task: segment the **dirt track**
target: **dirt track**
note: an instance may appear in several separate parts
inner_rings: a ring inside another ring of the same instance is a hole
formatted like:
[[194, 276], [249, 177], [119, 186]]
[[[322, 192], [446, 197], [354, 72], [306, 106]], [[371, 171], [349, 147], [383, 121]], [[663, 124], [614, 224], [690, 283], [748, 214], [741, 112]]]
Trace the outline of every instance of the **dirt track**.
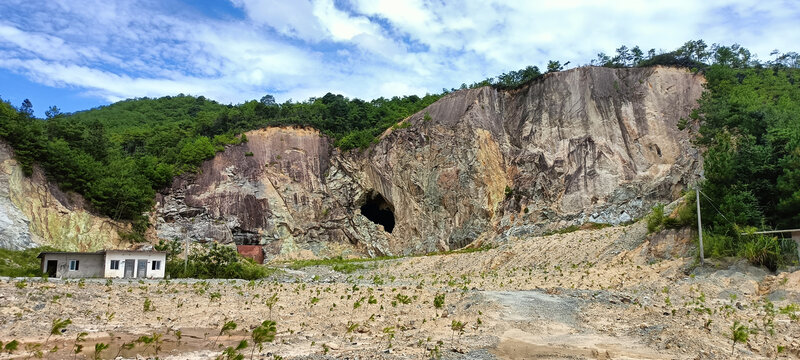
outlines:
[[[265, 282], [227, 281], [115, 282], [108, 287], [104, 280], [29, 282], [19, 289], [13, 279], [0, 282], [0, 339], [4, 344], [15, 338], [22, 343], [13, 354], [2, 353], [0, 359], [29, 357], [36, 349], [25, 350], [25, 344], [46, 343], [41, 349], [60, 348], [57, 352], [42, 354], [50, 359], [73, 358], [74, 339], [81, 330], [89, 333], [80, 357], [92, 357], [97, 341], [112, 345], [100, 357], [154, 357], [212, 359], [220, 355], [222, 348], [250, 338], [250, 329], [271, 316], [277, 323], [278, 333], [275, 341], [254, 352], [254, 358], [271, 358], [272, 353], [286, 358], [362, 358], [417, 359], [439, 354], [444, 358], [485, 359], [578, 358], [800, 358], [800, 322], [776, 310], [800, 301], [800, 271], [775, 275], [740, 263], [710, 265], [701, 269], [693, 267], [691, 259], [665, 255], [663, 238], [646, 238], [642, 223], [632, 226], [522, 239], [511, 239], [493, 249], [471, 253], [416, 257], [365, 263], [369, 268], [347, 275], [323, 266], [284, 271]], [[730, 328], [735, 320], [760, 331], [731, 351]], [[53, 318], [72, 319], [64, 333], [47, 338]], [[120, 346], [156, 332], [162, 334], [160, 343], [136, 344], [128, 351]], [[237, 323], [237, 330], [219, 336], [220, 328], [227, 319]], [[445, 294], [445, 305], [440, 310], [432, 306], [437, 293]], [[279, 298], [271, 313], [264, 301], [274, 294]], [[452, 331], [453, 320], [465, 323], [463, 332]], [[777, 312], [771, 316], [764, 309], [768, 298]], [[772, 319], [773, 336], [762, 323]], [[241, 351], [249, 359], [252, 346]], [[144, 311], [146, 298], [150, 300], [150, 311]]]

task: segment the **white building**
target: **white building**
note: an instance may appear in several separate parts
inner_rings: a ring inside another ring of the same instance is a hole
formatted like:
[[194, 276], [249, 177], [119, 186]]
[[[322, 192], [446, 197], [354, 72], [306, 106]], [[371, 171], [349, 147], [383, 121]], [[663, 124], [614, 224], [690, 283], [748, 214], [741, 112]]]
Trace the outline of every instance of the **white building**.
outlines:
[[165, 278], [166, 252], [158, 251], [118, 250], [102, 250], [94, 253], [82, 252], [42, 252], [37, 256], [41, 259], [41, 270], [50, 277], [59, 278], [161, 278]]

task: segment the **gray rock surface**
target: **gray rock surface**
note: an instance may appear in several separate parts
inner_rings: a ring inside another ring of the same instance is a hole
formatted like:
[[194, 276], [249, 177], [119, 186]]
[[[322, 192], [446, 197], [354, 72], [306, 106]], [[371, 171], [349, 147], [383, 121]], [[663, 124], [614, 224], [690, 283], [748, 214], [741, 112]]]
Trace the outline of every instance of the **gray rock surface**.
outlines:
[[[37, 246], [32, 240], [29, 230], [27, 217], [11, 202], [10, 196], [9, 175], [7, 172], [0, 168], [0, 248], [16, 250], [21, 250]], [[10, 160], [10, 152], [0, 150], [0, 164]]]
[[127, 224], [118, 223], [106, 218], [95, 215], [84, 209], [82, 198], [76, 194], [66, 194], [60, 191], [57, 186], [47, 181], [41, 169], [34, 167], [32, 176], [25, 176], [20, 166], [13, 158], [13, 152], [8, 145], [0, 143], [0, 248], [19, 250], [45, 245], [68, 251], [95, 251], [101, 249], [126, 247], [132, 245], [121, 241], [118, 230], [124, 231], [130, 229]]

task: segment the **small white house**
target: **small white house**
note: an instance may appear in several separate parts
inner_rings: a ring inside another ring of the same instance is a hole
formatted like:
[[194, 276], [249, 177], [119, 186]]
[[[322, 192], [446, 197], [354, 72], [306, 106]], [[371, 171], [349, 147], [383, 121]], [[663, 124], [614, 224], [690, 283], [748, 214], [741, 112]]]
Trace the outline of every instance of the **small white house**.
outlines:
[[38, 255], [41, 260], [41, 270], [50, 277], [70, 278], [165, 278], [166, 252], [160, 251], [118, 250], [102, 250], [97, 252], [43, 252]]

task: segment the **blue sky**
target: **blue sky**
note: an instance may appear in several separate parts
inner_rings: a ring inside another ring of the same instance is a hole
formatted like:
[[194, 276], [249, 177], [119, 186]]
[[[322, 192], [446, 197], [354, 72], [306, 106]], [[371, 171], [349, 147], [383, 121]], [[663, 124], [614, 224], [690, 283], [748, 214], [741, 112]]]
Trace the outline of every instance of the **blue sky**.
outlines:
[[238, 103], [273, 93], [278, 101], [305, 99], [331, 92], [364, 99], [386, 96], [432, 93], [531, 65], [543, 66], [551, 59], [585, 65], [599, 52], [612, 53], [620, 45], [671, 50], [692, 39], [703, 39], [708, 43], [741, 44], [767, 60], [771, 50], [796, 51], [800, 40], [800, 1], [740, 0], [605, 1], [601, 0], [519, 1], [474, 0], [447, 1], [399, 0], [226, 0], [213, 1], [145, 0], [0, 0], [0, 96], [16, 105], [29, 97], [39, 117], [52, 104], [67, 112], [91, 108], [127, 98], [183, 94], [202, 95], [226, 103]]

